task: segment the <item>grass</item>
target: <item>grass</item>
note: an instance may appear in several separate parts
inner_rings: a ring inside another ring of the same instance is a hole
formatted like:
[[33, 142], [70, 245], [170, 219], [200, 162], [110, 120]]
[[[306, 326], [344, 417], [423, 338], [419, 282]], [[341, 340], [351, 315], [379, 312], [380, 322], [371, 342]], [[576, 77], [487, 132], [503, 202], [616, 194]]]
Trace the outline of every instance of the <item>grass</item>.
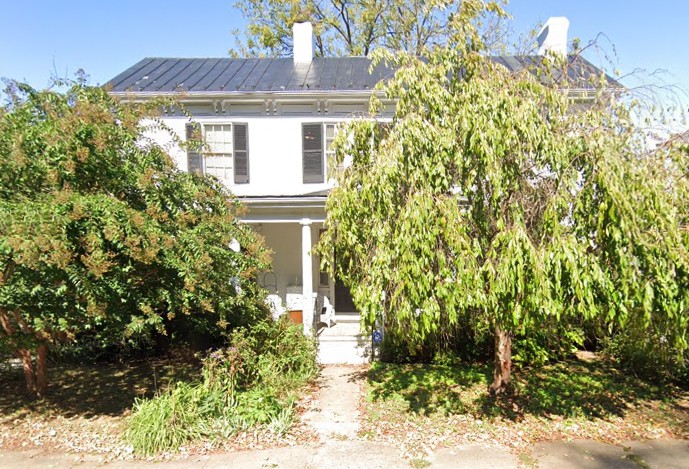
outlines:
[[431, 464], [429, 461], [422, 459], [414, 459], [410, 461], [410, 466], [413, 468], [418, 469], [422, 469], [431, 466]]
[[514, 393], [495, 399], [488, 394], [487, 387], [492, 378], [492, 367], [480, 364], [433, 365], [397, 365], [376, 363], [369, 370], [365, 409], [365, 422], [360, 433], [364, 437], [386, 441], [403, 448], [410, 460], [422, 458], [438, 446], [472, 443], [505, 445], [518, 450], [538, 441], [572, 438], [587, 438], [610, 442], [617, 442], [630, 439], [666, 437], [689, 438], [689, 391], [651, 383], [621, 373], [608, 363], [600, 361], [590, 362], [572, 360], [541, 367], [522, 369], [514, 375]]
[[202, 435], [199, 425], [200, 421], [203, 416], [199, 409], [199, 402], [204, 397], [202, 393], [203, 389], [184, 382], [178, 382], [174, 388], [154, 399], [137, 401], [134, 407], [133, 415], [125, 434], [126, 440], [131, 443], [136, 452], [148, 456], [154, 455], [165, 449], [172, 448], [177, 449], [185, 443]]
[[11, 391], [0, 394], [0, 449], [25, 449], [40, 447], [45, 450], [71, 450], [104, 453], [117, 457], [131, 455], [164, 456], [176, 451], [201, 452], [222, 448], [226, 450], [256, 448], [278, 444], [293, 444], [298, 433], [302, 440], [313, 432], [296, 427], [300, 424], [297, 416], [303, 391], [318, 372], [315, 341], [303, 334], [302, 329], [287, 321], [275, 322], [268, 320], [256, 322], [250, 329], [234, 329], [227, 347], [210, 351], [201, 361], [185, 352], [188, 361], [143, 361], [121, 365], [101, 363], [86, 365], [66, 360], [83, 359], [81, 350], [78, 357], [66, 355], [60, 363], [70, 364], [51, 367], [48, 394], [34, 401], [25, 398], [22, 370], [8, 362], [0, 362], [0, 386]]

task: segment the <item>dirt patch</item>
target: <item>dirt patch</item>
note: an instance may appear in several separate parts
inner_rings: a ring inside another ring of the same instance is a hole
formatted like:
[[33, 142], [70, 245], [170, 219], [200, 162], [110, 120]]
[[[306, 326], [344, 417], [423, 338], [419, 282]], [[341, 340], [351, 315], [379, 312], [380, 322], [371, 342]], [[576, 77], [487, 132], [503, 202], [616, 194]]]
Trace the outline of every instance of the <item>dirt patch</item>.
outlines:
[[199, 365], [190, 361], [170, 360], [156, 360], [127, 363], [108, 363], [91, 365], [54, 366], [49, 371], [50, 384], [48, 392], [42, 399], [31, 400], [23, 392], [24, 380], [21, 370], [12, 367], [4, 369], [0, 375], [0, 384], [4, 389], [11, 390], [0, 395], [0, 449], [27, 449], [36, 448], [98, 453], [118, 457], [131, 453], [120, 437], [126, 419], [136, 398], [150, 397], [173, 381], [195, 379]]

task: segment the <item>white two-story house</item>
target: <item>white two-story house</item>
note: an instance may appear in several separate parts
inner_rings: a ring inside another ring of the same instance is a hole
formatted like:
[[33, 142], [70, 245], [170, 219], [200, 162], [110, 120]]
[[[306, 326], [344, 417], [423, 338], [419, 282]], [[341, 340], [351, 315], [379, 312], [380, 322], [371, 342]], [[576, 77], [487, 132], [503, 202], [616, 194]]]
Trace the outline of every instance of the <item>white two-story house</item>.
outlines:
[[[321, 362], [348, 362], [365, 360], [367, 347], [359, 333], [356, 312], [347, 288], [319, 268], [320, 262], [312, 253], [312, 247], [324, 229], [326, 196], [333, 183], [327, 176], [331, 144], [339, 123], [367, 114], [369, 99], [376, 84], [394, 72], [382, 65], [370, 70], [370, 59], [362, 57], [315, 58], [312, 27], [308, 22], [294, 25], [294, 53], [292, 58], [145, 58], [111, 80], [111, 93], [125, 100], [142, 100], [169, 95], [177, 97], [192, 117], [173, 109], [163, 114], [162, 120], [182, 141], [189, 137], [197, 124], [206, 141], [207, 149], [203, 154], [186, 151], [161, 132], [158, 136], [182, 171], [198, 171], [218, 177], [248, 208], [243, 220], [264, 236], [266, 243], [273, 251], [273, 271], [263, 273], [258, 280], [269, 292], [280, 296], [288, 309], [301, 311], [305, 333], [320, 332], [321, 340], [333, 332], [318, 330], [318, 314], [326, 298], [334, 307], [338, 324], [334, 329], [344, 330], [343, 324], [350, 322], [352, 326], [345, 334], [358, 339], [348, 341], [360, 349], [355, 358], [339, 350], [327, 354], [321, 349]], [[513, 71], [534, 63], [531, 56], [492, 58]], [[597, 71], [589, 62], [581, 61], [578, 73], [589, 74]], [[394, 111], [394, 103], [388, 103], [379, 119], [390, 120]]]
[[301, 310], [305, 332], [317, 330], [318, 315], [326, 297], [343, 323], [349, 319], [358, 326], [356, 312], [347, 288], [319, 269], [320, 261], [310, 251], [324, 229], [326, 196], [333, 183], [327, 178], [330, 149], [338, 124], [366, 113], [373, 87], [392, 72], [383, 66], [369, 72], [370, 60], [362, 57], [318, 58], [313, 57], [313, 34], [310, 23], [295, 24], [294, 58], [145, 58], [109, 81], [111, 93], [125, 100], [142, 100], [169, 95], [178, 97], [191, 117], [175, 109], [163, 114], [162, 121], [182, 140], [189, 138], [195, 127], [202, 132], [208, 149], [202, 154], [188, 151], [173, 143], [165, 132], [154, 135], [166, 148], [182, 171], [198, 171], [216, 176], [248, 206], [243, 221], [252, 225], [273, 252], [273, 270], [260, 275], [259, 282], [271, 293], [280, 295], [288, 310]]

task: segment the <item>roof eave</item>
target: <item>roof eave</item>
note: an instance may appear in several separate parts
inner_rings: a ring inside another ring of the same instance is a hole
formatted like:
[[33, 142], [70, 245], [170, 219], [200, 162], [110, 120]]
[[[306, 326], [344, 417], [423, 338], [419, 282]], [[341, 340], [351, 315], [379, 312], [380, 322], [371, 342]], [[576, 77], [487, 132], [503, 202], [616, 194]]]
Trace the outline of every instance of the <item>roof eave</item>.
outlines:
[[171, 92], [163, 91], [109, 91], [110, 94], [126, 100], [145, 100], [164, 97], [175, 97], [182, 100], [196, 101], [203, 100], [231, 99], [250, 98], [259, 99], [272, 97], [289, 98], [318, 98], [349, 97], [370, 98], [373, 93], [379, 96], [384, 96], [384, 92], [379, 90], [310, 90], [296, 91], [292, 90], [266, 91], [206, 91], [202, 92], [188, 91], [175, 91]]

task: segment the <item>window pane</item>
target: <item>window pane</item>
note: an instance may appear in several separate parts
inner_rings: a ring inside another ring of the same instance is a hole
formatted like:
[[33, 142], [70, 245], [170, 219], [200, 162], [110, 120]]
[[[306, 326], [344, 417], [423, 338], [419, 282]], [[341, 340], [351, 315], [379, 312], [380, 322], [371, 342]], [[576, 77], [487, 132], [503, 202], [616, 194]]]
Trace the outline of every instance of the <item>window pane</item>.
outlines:
[[232, 165], [232, 157], [226, 155], [224, 156], [206, 156], [205, 161], [205, 165], [206, 173], [214, 176], [224, 182], [232, 182], [233, 178]]
[[303, 127], [303, 147], [304, 151], [322, 151], [322, 143], [321, 139], [322, 137], [320, 124], [305, 124]]
[[232, 154], [232, 141], [231, 124], [226, 124], [222, 125], [216, 124], [205, 125], [205, 139], [211, 153]]
[[329, 276], [327, 272], [321, 271], [319, 274], [319, 285], [322, 286], [329, 286]]

